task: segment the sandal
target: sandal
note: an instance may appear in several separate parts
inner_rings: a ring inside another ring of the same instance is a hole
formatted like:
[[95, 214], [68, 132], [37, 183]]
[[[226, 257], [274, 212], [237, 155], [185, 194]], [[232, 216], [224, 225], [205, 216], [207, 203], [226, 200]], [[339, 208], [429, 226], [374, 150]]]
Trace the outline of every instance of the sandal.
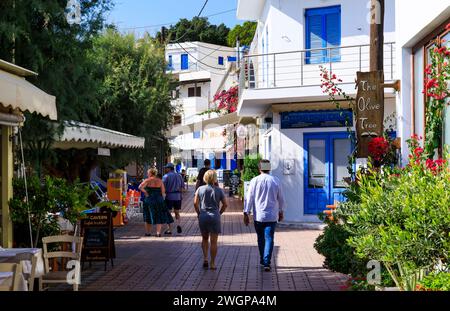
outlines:
[[215, 270], [218, 268], [214, 265], [211, 265], [210, 268], [210, 270]]
[[147, 237], [151, 237], [153, 235], [150, 233], [145, 233], [146, 238]]
[[208, 268], [209, 266], [209, 264], [207, 260], [204, 260], [203, 264], [203, 268]]
[[157, 237], [161, 237], [161, 234], [159, 233], [155, 236]]
[[169, 230], [168, 230], [164, 232], [164, 234], [169, 235], [170, 235], [173, 233]]

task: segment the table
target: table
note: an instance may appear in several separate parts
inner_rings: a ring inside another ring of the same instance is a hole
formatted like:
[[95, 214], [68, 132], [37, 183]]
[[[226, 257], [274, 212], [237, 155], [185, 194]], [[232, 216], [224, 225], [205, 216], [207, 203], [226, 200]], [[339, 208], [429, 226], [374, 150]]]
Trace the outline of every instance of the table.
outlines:
[[[11, 286], [12, 284], [13, 273], [11, 272], [0, 272], [0, 285]], [[19, 279], [19, 285], [18, 290], [21, 291], [28, 291], [28, 286], [23, 274], [22, 274]]]
[[[37, 258], [36, 265], [35, 278], [38, 278], [44, 275], [45, 273], [44, 263], [42, 253], [42, 249], [36, 248], [0, 248], [0, 263], [5, 262], [13, 263], [16, 262], [16, 255], [26, 253], [32, 254]], [[30, 274], [31, 272], [31, 261], [22, 261], [22, 269], [23, 273]]]

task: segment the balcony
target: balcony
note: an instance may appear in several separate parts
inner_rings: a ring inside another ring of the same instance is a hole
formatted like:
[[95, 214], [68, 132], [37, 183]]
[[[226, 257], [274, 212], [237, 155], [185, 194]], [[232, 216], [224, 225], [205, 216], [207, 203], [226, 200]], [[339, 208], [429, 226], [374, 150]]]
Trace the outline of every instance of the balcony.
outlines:
[[[356, 71], [369, 71], [370, 57], [370, 45], [357, 45], [353, 46], [333, 47], [327, 48], [265, 54], [249, 55], [244, 57], [241, 66], [241, 72], [245, 72], [240, 81], [241, 89], [260, 89], [287, 88], [319, 86], [321, 85], [320, 71], [319, 66], [323, 66], [333, 73], [345, 83], [354, 83], [356, 78]], [[384, 64], [385, 80], [393, 80], [395, 76], [395, 43], [391, 42], [384, 45]]]

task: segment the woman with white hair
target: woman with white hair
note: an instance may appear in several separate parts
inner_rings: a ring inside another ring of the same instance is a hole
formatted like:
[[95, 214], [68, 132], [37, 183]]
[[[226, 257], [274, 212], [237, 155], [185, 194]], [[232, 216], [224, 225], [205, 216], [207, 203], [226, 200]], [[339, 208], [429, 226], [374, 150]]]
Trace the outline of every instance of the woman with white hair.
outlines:
[[[221, 216], [227, 207], [227, 200], [222, 190], [217, 185], [217, 173], [213, 170], [208, 170], [205, 174], [203, 178], [206, 185], [199, 187], [195, 194], [194, 201], [194, 206], [198, 216], [200, 229], [202, 236], [202, 249], [204, 258], [203, 267], [206, 268], [210, 267], [211, 271], [216, 269], [215, 262], [217, 251], [217, 246], [218, 236], [221, 232]], [[210, 263], [208, 263], [208, 248], [210, 248]], [[222, 204], [220, 209], [220, 203]]]

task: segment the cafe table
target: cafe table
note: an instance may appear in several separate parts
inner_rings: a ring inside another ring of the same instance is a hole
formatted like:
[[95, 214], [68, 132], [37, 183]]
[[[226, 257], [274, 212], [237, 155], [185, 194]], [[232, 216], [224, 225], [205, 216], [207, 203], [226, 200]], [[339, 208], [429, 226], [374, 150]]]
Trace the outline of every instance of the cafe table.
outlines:
[[[0, 248], [0, 263], [12, 263], [17, 262], [16, 257], [20, 254], [26, 253], [31, 254], [36, 257], [36, 261], [35, 278], [38, 278], [45, 274], [44, 263], [42, 253], [42, 249], [38, 248]], [[31, 274], [31, 265], [32, 267], [31, 261], [27, 260], [22, 261], [22, 270], [24, 274]], [[9, 277], [5, 274], [0, 276], [0, 283], [3, 277], [3, 281]], [[26, 291], [26, 283], [24, 279], [25, 289]], [[11, 277], [12, 275], [8, 276]]]

